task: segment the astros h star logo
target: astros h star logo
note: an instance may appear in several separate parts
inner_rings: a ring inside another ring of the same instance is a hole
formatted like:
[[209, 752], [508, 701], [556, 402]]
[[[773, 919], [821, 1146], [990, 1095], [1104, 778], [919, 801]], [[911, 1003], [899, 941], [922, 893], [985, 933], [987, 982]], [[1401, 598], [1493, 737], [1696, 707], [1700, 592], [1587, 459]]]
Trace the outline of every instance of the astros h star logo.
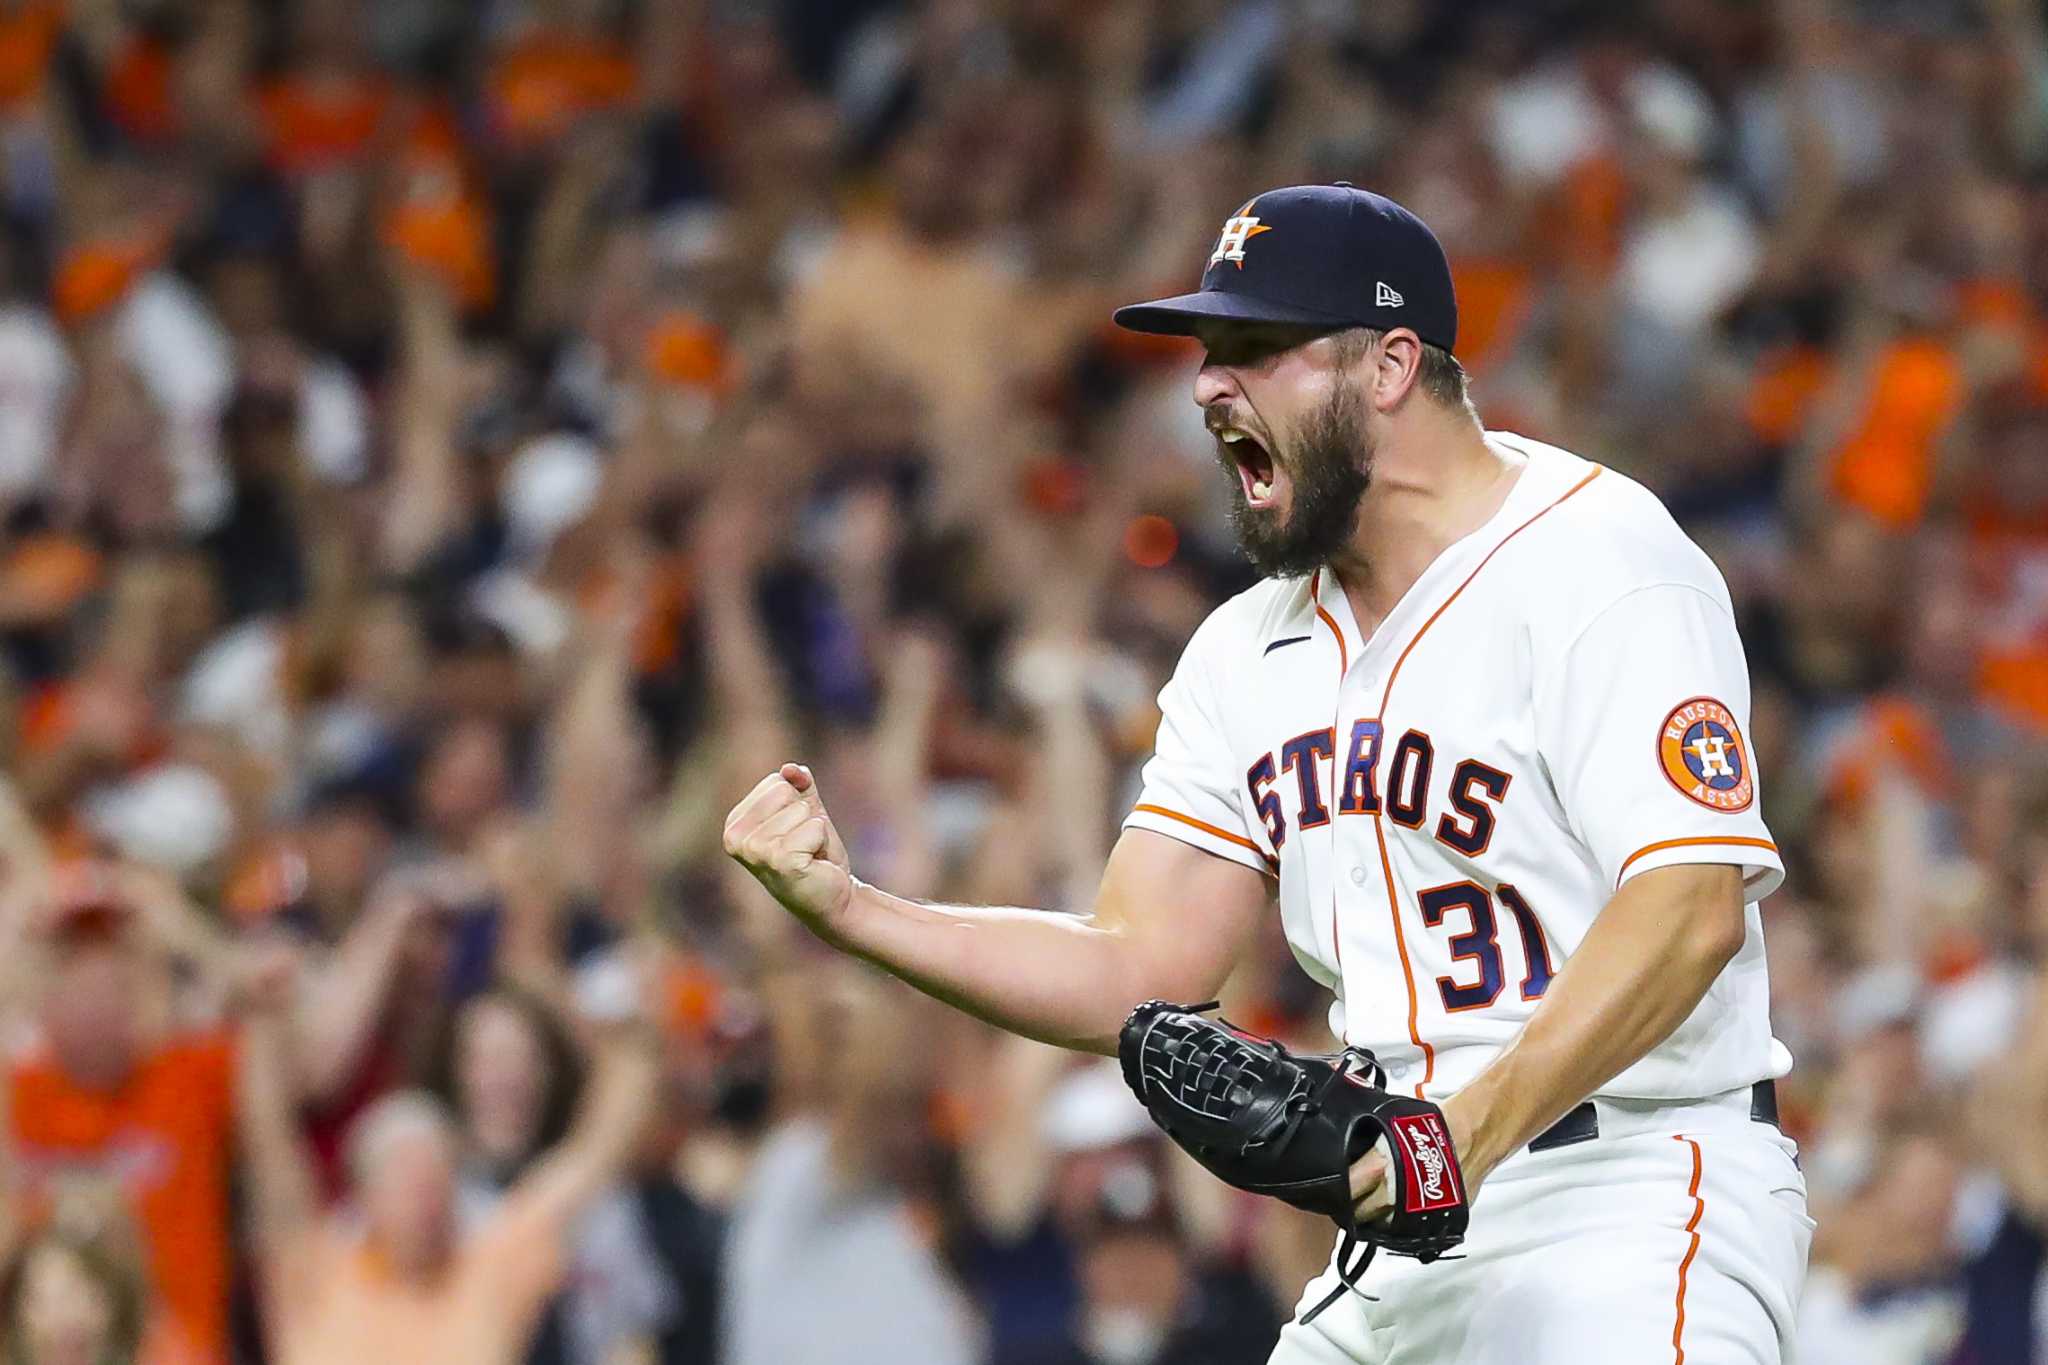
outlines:
[[1257, 200], [1245, 202], [1225, 223], [1209, 262], [1212, 266], [1227, 260], [1242, 270], [1246, 244], [1251, 237], [1273, 230], [1270, 226], [1262, 225], [1259, 218], [1248, 213]]

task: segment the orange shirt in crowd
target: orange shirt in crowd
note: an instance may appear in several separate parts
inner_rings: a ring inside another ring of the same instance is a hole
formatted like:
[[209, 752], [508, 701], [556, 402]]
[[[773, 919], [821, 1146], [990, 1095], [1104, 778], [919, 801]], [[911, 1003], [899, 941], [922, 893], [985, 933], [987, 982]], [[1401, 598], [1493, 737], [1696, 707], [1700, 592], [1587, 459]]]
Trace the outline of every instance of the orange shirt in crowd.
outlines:
[[2041, 508], [2018, 507], [1995, 500], [1995, 495], [1981, 498], [1969, 510], [1968, 522], [1982, 617], [1988, 628], [1984, 631], [1977, 683], [1980, 697], [2010, 718], [2033, 728], [2038, 733], [2048, 733], [2048, 588], [2048, 521]]
[[392, 107], [392, 93], [388, 81], [378, 77], [323, 77], [294, 73], [270, 82], [259, 92], [258, 103], [267, 136], [269, 161], [273, 168], [287, 174], [307, 173], [358, 158], [370, 148]]
[[1762, 358], [1754, 370], [1745, 402], [1745, 414], [1753, 432], [1764, 443], [1779, 446], [1789, 445], [1799, 440], [1815, 404], [1834, 373], [1833, 362], [1827, 353], [1817, 348], [1797, 345], [1784, 347]]
[[156, 1336], [190, 1343], [180, 1358], [223, 1363], [228, 1359], [229, 1235], [228, 1175], [233, 1133], [234, 1047], [225, 1035], [209, 1034], [172, 1041], [144, 1060], [127, 1084], [111, 1092], [84, 1089], [67, 1078], [45, 1052], [17, 1058], [10, 1068], [10, 1113], [22, 1189], [32, 1211], [45, 1210], [57, 1191], [73, 1182], [109, 1181], [119, 1189], [142, 1230], [157, 1309], [166, 1321]]
[[0, 6], [0, 110], [12, 110], [29, 103], [41, 94], [64, 18], [64, 5], [55, 2]]
[[438, 1283], [417, 1284], [404, 1281], [356, 1234], [331, 1224], [304, 1234], [304, 1245], [285, 1249], [286, 1263], [270, 1288], [278, 1325], [278, 1365], [357, 1365], [361, 1362], [461, 1362], [466, 1365], [514, 1365], [524, 1358], [535, 1323], [563, 1276], [565, 1227], [522, 1200], [516, 1190], [462, 1246]]
[[1562, 263], [1595, 278], [1604, 278], [1620, 253], [1629, 197], [1628, 172], [1616, 156], [1604, 152], [1583, 158], [1568, 171], [1558, 188], [1556, 200], [1546, 214], [1554, 227], [1540, 238], [1556, 246]]
[[1961, 409], [1966, 393], [1959, 364], [1944, 344], [1935, 338], [1907, 336], [1890, 341], [1877, 361], [1863, 416], [1834, 456], [1829, 487], [1845, 503], [1860, 508], [1889, 529], [1906, 529], [1918, 524], [1933, 486], [1938, 438]]
[[1458, 356], [1469, 373], [1482, 374], [1514, 349], [1531, 310], [1534, 288], [1529, 269], [1523, 263], [1510, 259], [1484, 256], [1463, 258], [1452, 267], [1455, 296], [1458, 302]]
[[145, 35], [131, 35], [124, 39], [109, 63], [101, 91], [103, 105], [112, 121], [128, 136], [141, 142], [158, 142], [172, 139], [179, 132], [179, 119], [173, 88], [173, 57], [165, 43]]

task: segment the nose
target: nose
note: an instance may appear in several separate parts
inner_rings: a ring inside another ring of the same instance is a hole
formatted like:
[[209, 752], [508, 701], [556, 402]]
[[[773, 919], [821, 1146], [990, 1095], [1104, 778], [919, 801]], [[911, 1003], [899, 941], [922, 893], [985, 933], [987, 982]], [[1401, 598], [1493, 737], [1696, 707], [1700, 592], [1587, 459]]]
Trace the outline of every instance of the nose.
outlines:
[[1195, 378], [1193, 397], [1199, 407], [1206, 409], [1220, 402], [1236, 398], [1240, 395], [1234, 372], [1228, 367], [1206, 359]]

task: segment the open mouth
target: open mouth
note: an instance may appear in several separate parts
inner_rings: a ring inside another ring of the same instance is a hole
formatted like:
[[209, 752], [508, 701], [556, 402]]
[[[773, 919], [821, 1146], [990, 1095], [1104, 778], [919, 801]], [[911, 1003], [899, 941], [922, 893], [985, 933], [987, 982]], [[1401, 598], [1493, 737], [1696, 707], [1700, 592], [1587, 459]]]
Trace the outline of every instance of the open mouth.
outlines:
[[1228, 458], [1236, 466], [1247, 502], [1252, 508], [1270, 507], [1275, 502], [1276, 466], [1271, 454], [1258, 438], [1239, 428], [1222, 426], [1214, 431]]

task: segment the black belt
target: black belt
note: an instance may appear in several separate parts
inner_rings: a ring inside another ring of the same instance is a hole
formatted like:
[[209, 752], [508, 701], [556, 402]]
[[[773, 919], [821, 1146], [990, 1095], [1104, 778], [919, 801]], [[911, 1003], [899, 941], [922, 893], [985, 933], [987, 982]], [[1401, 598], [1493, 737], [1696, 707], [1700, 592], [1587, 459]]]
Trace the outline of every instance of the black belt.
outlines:
[[[1599, 1135], [1599, 1120], [1593, 1101], [1587, 1101], [1573, 1109], [1563, 1118], [1528, 1144], [1528, 1151], [1540, 1152], [1597, 1139]], [[1754, 1121], [1780, 1126], [1775, 1081], [1766, 1080], [1756, 1083], [1752, 1088], [1750, 1115]]]

